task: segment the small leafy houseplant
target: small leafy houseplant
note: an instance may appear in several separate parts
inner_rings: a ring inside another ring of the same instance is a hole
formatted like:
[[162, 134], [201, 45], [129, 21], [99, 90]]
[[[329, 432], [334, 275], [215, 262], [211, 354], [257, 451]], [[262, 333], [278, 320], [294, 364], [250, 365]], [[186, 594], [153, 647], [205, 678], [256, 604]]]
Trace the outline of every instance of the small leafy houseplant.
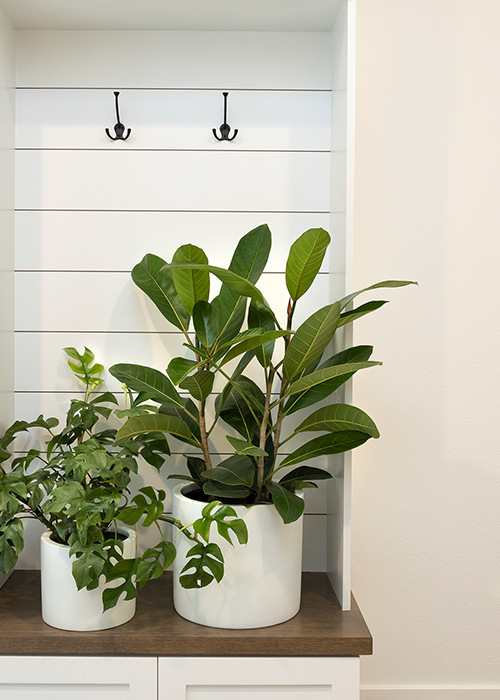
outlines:
[[[156, 430], [146, 431], [121, 441], [118, 448], [115, 444], [116, 430], [106, 423], [112, 413], [121, 421], [156, 415], [158, 406], [147, 404], [148, 394], [141, 392], [135, 396], [125, 387], [128, 407], [120, 410], [115, 396], [109, 392], [94, 392], [102, 383], [103, 366], [95, 362], [93, 353], [86, 347], [82, 355], [74, 348], [65, 348], [71, 370], [85, 387], [84, 396], [71, 400], [64, 427], [57, 432], [59, 421], [55, 418], [45, 418], [41, 414], [34, 422], [16, 421], [0, 439], [0, 571], [8, 573], [13, 569], [24, 546], [23, 525], [24, 518], [35, 518], [46, 527], [53, 542], [70, 547], [69, 553], [74, 556], [72, 572], [78, 589], [95, 590], [104, 576], [107, 582], [123, 579], [123, 584], [103, 590], [103, 611], [113, 608], [124, 592], [126, 600], [131, 600], [148, 580], [160, 576], [176, 557], [175, 545], [163, 537], [159, 523], [166, 520], [181, 531], [194, 543], [193, 565], [198, 569], [200, 559], [208, 560], [215, 572], [211, 577], [222, 578], [224, 568], [218, 546], [209, 544], [210, 527], [214, 522], [226, 537], [231, 530], [242, 543], [246, 541], [246, 526], [234, 517], [234, 510], [217, 501], [210, 504], [200, 520], [187, 527], [165, 513], [165, 492], [146, 485], [133, 497], [130, 490], [132, 475], [138, 472], [138, 457], [142, 458], [159, 470], [170, 453], [165, 434]], [[133, 526], [157, 526], [160, 536], [158, 544], [131, 558], [123, 558], [123, 544], [118, 533], [118, 524]], [[13, 459], [9, 448], [20, 433], [43, 430], [47, 437], [44, 449], [32, 448]]]
[[[190, 244], [180, 246], [169, 264], [156, 255], [148, 254], [132, 270], [132, 280], [153, 302], [168, 322], [182, 333], [187, 356], [172, 358], [165, 372], [135, 364], [115, 364], [109, 372], [136, 392], [146, 392], [159, 406], [159, 412], [129, 417], [116, 436], [120, 445], [152, 431], [169, 434], [199, 451], [199, 456], [187, 457], [188, 475], [174, 475], [170, 478], [186, 478], [198, 485], [200, 500], [218, 500], [227, 504], [272, 503], [285, 523], [296, 521], [304, 510], [304, 501], [295, 494], [297, 489], [315, 487], [318, 480], [332, 478], [329, 472], [307, 463], [319, 456], [342, 453], [380, 435], [373, 421], [362, 409], [336, 401], [335, 392], [357, 372], [382, 363], [371, 361], [372, 346], [357, 346], [332, 353], [332, 342], [338, 329], [381, 307], [386, 301], [371, 301], [352, 310], [350, 303], [363, 292], [412, 284], [406, 281], [384, 281], [317, 309], [297, 327], [293, 327], [297, 306], [317, 277], [330, 241], [329, 233], [320, 228], [307, 230], [291, 246], [286, 264], [286, 283], [289, 299], [283, 322], [256, 285], [265, 268], [271, 248], [271, 231], [263, 224], [242, 237], [227, 268], [212, 266], [203, 250]], [[229, 429], [226, 439], [233, 453], [225, 459], [213, 459], [209, 446], [210, 435], [221, 422]], [[284, 448], [295, 436], [318, 434], [287, 454]], [[219, 293], [210, 301], [210, 275], [222, 282]], [[251, 363], [260, 366], [261, 379], [259, 383], [245, 373]], [[215, 383], [223, 379], [213, 404], [209, 405]], [[200, 581], [193, 577], [192, 586], [200, 586]], [[295, 414], [303, 414], [300, 423]]]

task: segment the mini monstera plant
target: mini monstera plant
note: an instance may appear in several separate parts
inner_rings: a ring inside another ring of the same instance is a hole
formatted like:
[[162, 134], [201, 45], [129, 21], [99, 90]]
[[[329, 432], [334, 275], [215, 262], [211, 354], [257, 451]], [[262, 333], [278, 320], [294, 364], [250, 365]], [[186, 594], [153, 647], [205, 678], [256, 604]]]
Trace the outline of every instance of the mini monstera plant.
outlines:
[[[285, 281], [289, 299], [281, 317], [257, 286], [271, 251], [271, 231], [263, 224], [242, 237], [227, 268], [211, 265], [203, 250], [190, 244], [180, 246], [169, 264], [156, 255], [148, 254], [132, 271], [132, 280], [153, 302], [168, 322], [182, 332], [186, 352], [170, 361], [165, 372], [136, 364], [116, 364], [109, 371], [133, 390], [147, 392], [159, 405], [159, 413], [130, 417], [117, 434], [117, 442], [125, 442], [152, 430], [171, 435], [199, 451], [199, 456], [187, 456], [188, 475], [172, 475], [197, 483], [201, 498], [231, 504], [273, 503], [285, 523], [295, 521], [303, 512], [304, 502], [294, 491], [317, 485], [316, 481], [332, 477], [329, 472], [308, 463], [318, 457], [346, 452], [380, 435], [372, 419], [360, 408], [337, 402], [335, 392], [357, 372], [382, 363], [371, 361], [372, 346], [356, 346], [332, 353], [332, 341], [340, 328], [381, 307], [386, 301], [372, 301], [353, 309], [348, 305], [361, 293], [383, 287], [399, 287], [412, 283], [405, 281], [383, 281], [317, 309], [295, 329], [294, 319], [298, 305], [318, 275], [330, 241], [329, 233], [320, 228], [307, 230], [291, 246], [287, 260]], [[209, 438], [219, 423], [228, 429], [226, 437], [233, 454], [226, 458], [213, 458]], [[288, 443], [297, 436], [318, 434], [287, 453]], [[210, 275], [222, 282], [219, 293], [210, 301]], [[260, 382], [245, 373], [251, 364], [260, 366]], [[223, 380], [212, 404], [213, 389]]]
[[[103, 591], [103, 610], [114, 607], [122, 594], [130, 601], [150, 579], [159, 577], [172, 563], [176, 555], [175, 545], [166, 539], [158, 526], [160, 538], [157, 544], [131, 559], [122, 558], [123, 545], [118, 533], [118, 524], [156, 526], [163, 521], [172, 524], [194, 543], [192, 563], [196, 573], [208, 560], [220, 581], [224, 573], [223, 559], [217, 546], [208, 542], [212, 523], [228, 538], [231, 529], [243, 544], [246, 540], [246, 525], [235, 517], [234, 510], [217, 501], [208, 505], [200, 520], [186, 527], [165, 512], [165, 491], [146, 486], [133, 496], [131, 492], [132, 475], [138, 472], [138, 457], [142, 458], [159, 470], [170, 453], [165, 435], [155, 430], [147, 431], [121, 441], [119, 448], [114, 445], [117, 429], [106, 423], [113, 412], [119, 421], [155, 414], [159, 408], [146, 402], [149, 396], [143, 392], [134, 396], [125, 388], [128, 407], [119, 410], [117, 398], [110, 392], [94, 392], [102, 383], [103, 366], [95, 362], [93, 353], [86, 347], [82, 355], [72, 347], [65, 349], [72, 372], [85, 386], [84, 396], [71, 400], [64, 426], [57, 432], [58, 419], [41, 415], [34, 421], [16, 421], [0, 439], [0, 571], [7, 574], [13, 569], [24, 546], [23, 523], [26, 518], [36, 519], [46, 527], [55, 542], [69, 546], [74, 559], [72, 570], [78, 589], [96, 589], [103, 575], [107, 581], [123, 579], [123, 584]], [[34, 432], [34, 437], [45, 442], [43, 448], [31, 448], [12, 459], [11, 447], [16, 437], [25, 432]], [[214, 575], [205, 577], [208, 584]]]

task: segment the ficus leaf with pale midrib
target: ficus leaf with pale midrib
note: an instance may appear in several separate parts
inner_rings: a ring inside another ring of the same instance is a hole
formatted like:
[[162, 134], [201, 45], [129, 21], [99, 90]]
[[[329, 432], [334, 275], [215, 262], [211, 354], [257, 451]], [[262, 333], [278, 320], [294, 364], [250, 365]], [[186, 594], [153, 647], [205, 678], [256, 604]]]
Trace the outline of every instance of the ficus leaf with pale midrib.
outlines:
[[129, 388], [135, 391], [147, 391], [152, 397], [156, 401], [160, 403], [171, 403], [183, 407], [183, 402], [172, 383], [166, 375], [156, 369], [133, 364], [123, 364], [113, 365], [108, 371], [121, 382], [126, 384]]
[[306, 443], [285, 458], [280, 465], [280, 469], [286, 466], [290, 466], [316, 457], [342, 453], [358, 447], [368, 440], [371, 436], [365, 433], [354, 431], [340, 431], [318, 437]]
[[253, 461], [250, 457], [243, 455], [233, 455], [220, 463], [215, 467], [202, 473], [203, 477], [211, 481], [215, 481], [230, 486], [242, 486], [251, 487], [253, 482], [255, 470]]
[[319, 431], [336, 432], [352, 430], [365, 433], [374, 438], [379, 438], [379, 432], [373, 420], [363, 411], [355, 406], [340, 403], [338, 404], [332, 404], [321, 408], [311, 414], [295, 429], [294, 434], [306, 431]]
[[321, 355], [335, 334], [340, 318], [340, 304], [336, 302], [324, 307], [315, 312], [297, 329], [290, 342], [285, 353], [283, 365], [284, 376], [290, 380], [305, 370], [315, 358]]
[[117, 444], [141, 433], [150, 432], [162, 432], [170, 434], [176, 437], [181, 437], [185, 441], [194, 446], [201, 447], [200, 441], [194, 436], [185, 422], [178, 418], [172, 416], [161, 414], [147, 414], [149, 415], [139, 416], [129, 419], [125, 424], [118, 432], [116, 436]]
[[328, 233], [322, 227], [305, 231], [291, 246], [286, 266], [286, 283], [291, 299], [296, 301], [308, 290], [318, 273], [324, 258], [326, 251], [331, 239]]
[[[207, 301], [209, 297], [210, 283], [209, 274], [206, 270], [192, 269], [181, 269], [173, 267], [172, 272], [175, 288], [183, 305], [191, 316], [193, 313], [193, 308], [198, 301]], [[208, 265], [208, 259], [203, 250], [192, 244], [186, 244], [181, 246], [175, 251], [172, 262], [192, 262], [204, 265]]]
[[181, 331], [188, 331], [190, 315], [183, 305], [175, 288], [172, 273], [169, 269], [163, 269], [167, 262], [155, 255], [148, 254], [132, 269], [132, 278], [134, 282], [151, 300], [166, 319]]

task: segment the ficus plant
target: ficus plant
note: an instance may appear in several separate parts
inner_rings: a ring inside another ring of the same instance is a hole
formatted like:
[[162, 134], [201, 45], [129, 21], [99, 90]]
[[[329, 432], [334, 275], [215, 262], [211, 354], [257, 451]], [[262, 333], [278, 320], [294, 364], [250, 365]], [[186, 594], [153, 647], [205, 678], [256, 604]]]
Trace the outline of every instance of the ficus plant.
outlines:
[[[231, 531], [242, 544], [247, 538], [246, 525], [237, 518], [234, 509], [217, 501], [208, 505], [199, 520], [186, 526], [165, 513], [165, 492], [146, 485], [133, 496], [130, 490], [132, 475], [138, 472], [138, 457], [160, 470], [170, 452], [165, 434], [156, 430], [145, 431], [120, 441], [119, 447], [115, 446], [116, 428], [110, 427], [108, 421], [112, 413], [119, 422], [157, 414], [158, 406], [148, 403], [149, 396], [142, 391], [135, 396], [124, 386], [127, 407], [119, 410], [117, 398], [111, 392], [95, 392], [102, 383], [103, 366], [95, 362], [93, 353], [86, 347], [82, 355], [74, 348], [65, 349], [71, 371], [85, 387], [84, 396], [71, 400], [64, 427], [58, 430], [58, 419], [41, 415], [34, 421], [16, 421], [0, 439], [0, 571], [7, 574], [13, 569], [24, 546], [24, 519], [33, 517], [44, 525], [55, 542], [69, 546], [74, 559], [72, 571], [78, 589], [96, 589], [103, 575], [107, 581], [124, 579], [116, 588], [106, 588], [103, 593], [103, 610], [113, 607], [122, 594], [130, 601], [150, 579], [158, 578], [172, 563], [176, 554], [175, 545], [163, 537], [160, 522], [168, 522], [193, 541], [189, 566], [195, 572], [187, 574], [183, 582], [188, 588], [192, 583], [191, 576], [203, 577], [204, 585], [223, 577], [224, 563], [219, 547], [209, 542], [211, 524], [231, 543]], [[159, 543], [132, 559], [123, 558], [123, 544], [116, 529], [119, 525], [157, 527]], [[34, 432], [38, 440], [45, 438], [44, 449], [32, 448], [13, 458], [12, 447], [16, 437], [25, 432]]]
[[[271, 233], [267, 225], [258, 226], [239, 241], [228, 268], [211, 265], [204, 251], [190, 243], [177, 249], [170, 263], [151, 253], [132, 269], [132, 281], [149, 297], [167, 321], [183, 334], [186, 353], [171, 360], [165, 371], [134, 364], [116, 364], [109, 372], [136, 392], [147, 392], [159, 405], [158, 413], [130, 417], [116, 436], [120, 444], [153, 430], [169, 434], [199, 451], [199, 456], [187, 456], [188, 475], [173, 475], [169, 478], [186, 478], [196, 483], [207, 501], [215, 499], [228, 504], [273, 503], [285, 523], [294, 521], [303, 513], [304, 501], [296, 495], [295, 490], [317, 486], [316, 481], [331, 478], [331, 473], [308, 463], [320, 456], [342, 453], [380, 436], [372, 419], [360, 408], [338, 402], [335, 392], [358, 371], [382, 364], [371, 360], [372, 346], [358, 346], [332, 352], [333, 341], [338, 329], [381, 307], [386, 301], [371, 301], [354, 309], [349, 306], [358, 295], [373, 289], [405, 286], [411, 281], [383, 281], [319, 308], [295, 329], [294, 319], [298, 305], [318, 275], [330, 241], [330, 235], [320, 227], [306, 231], [291, 246], [286, 264], [285, 282], [289, 297], [284, 324], [256, 285], [265, 268], [271, 248]], [[220, 422], [230, 429], [226, 437], [233, 454], [224, 460], [212, 457], [209, 438]], [[319, 434], [286, 454], [287, 443], [297, 435]], [[258, 383], [245, 373], [251, 362], [260, 367], [261, 379]], [[210, 275], [221, 281], [220, 292], [210, 301]], [[222, 388], [211, 404], [216, 377], [222, 378]], [[288, 423], [295, 425], [286, 431]]]

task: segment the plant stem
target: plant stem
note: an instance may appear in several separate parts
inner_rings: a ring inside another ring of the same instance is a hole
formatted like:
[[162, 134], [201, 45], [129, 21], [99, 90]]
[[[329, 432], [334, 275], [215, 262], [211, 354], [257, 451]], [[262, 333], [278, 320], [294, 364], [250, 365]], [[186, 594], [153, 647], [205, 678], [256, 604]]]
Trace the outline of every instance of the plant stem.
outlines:
[[212, 469], [211, 459], [208, 444], [208, 438], [206, 426], [205, 411], [206, 400], [200, 401], [199, 420], [200, 433], [202, 448], [206, 469], [208, 470]]
[[[263, 418], [260, 426], [259, 447], [264, 450], [265, 448], [267, 433], [267, 428], [270, 411], [271, 395], [273, 379], [273, 375], [270, 371], [266, 385], [266, 393]], [[258, 461], [257, 486], [257, 493], [255, 503], [258, 503], [261, 499], [264, 482], [264, 456], [259, 456]]]

